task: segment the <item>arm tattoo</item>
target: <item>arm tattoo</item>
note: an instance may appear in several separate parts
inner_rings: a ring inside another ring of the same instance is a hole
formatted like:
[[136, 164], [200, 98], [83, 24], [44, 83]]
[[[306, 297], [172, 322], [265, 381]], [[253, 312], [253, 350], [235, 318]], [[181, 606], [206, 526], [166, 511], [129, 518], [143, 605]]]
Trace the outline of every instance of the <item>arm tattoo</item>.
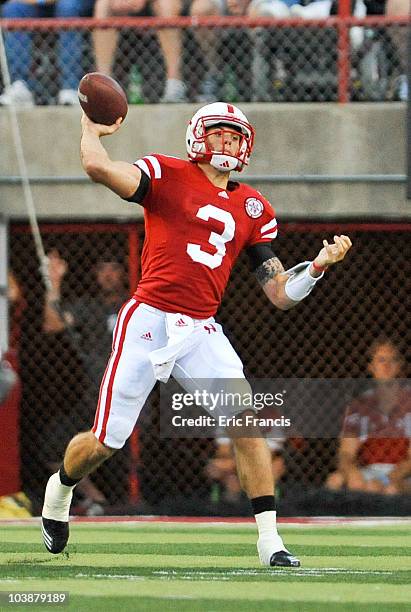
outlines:
[[268, 281], [274, 278], [279, 274], [284, 272], [284, 268], [280, 261], [277, 257], [272, 257], [274, 258], [269, 259], [264, 262], [255, 270], [255, 274], [258, 281], [260, 285], [264, 287]]

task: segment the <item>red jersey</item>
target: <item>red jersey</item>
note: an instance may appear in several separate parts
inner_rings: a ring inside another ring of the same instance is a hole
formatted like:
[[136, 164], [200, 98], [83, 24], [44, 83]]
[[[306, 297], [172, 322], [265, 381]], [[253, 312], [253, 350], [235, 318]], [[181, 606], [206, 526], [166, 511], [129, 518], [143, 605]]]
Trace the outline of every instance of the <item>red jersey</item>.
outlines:
[[277, 236], [277, 224], [271, 204], [257, 191], [246, 185], [230, 182], [226, 190], [216, 187], [195, 163], [163, 155], [149, 155], [137, 161], [136, 165], [150, 177], [150, 188], [144, 199], [146, 237], [142, 255], [142, 276], [134, 296], [139, 300], [167, 312], [179, 312], [198, 319], [204, 319], [214, 315], [220, 303], [233, 266], [240, 253], [245, 247], [258, 243], [269, 243]]
[[343, 427], [343, 436], [359, 438], [362, 440], [358, 456], [359, 463], [364, 466], [377, 463], [388, 463], [396, 464], [407, 458], [411, 434], [411, 389], [402, 386], [396, 393], [394, 405], [389, 413], [383, 411], [377, 392], [373, 390], [367, 392], [355, 400], [348, 406]]

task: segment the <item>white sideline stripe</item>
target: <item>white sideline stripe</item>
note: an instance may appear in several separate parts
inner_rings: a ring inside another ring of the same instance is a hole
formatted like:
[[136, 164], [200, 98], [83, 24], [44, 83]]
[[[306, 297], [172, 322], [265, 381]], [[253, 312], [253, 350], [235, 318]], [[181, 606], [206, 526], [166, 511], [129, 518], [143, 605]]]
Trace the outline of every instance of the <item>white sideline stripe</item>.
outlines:
[[271, 238], [273, 239], [277, 237], [278, 232], [276, 229], [276, 231], [272, 233], [265, 234], [261, 237], [266, 238]]
[[277, 221], [274, 217], [274, 219], [262, 227], [260, 231], [262, 235], [265, 231], [275, 228], [277, 224]]
[[154, 169], [155, 175], [154, 173], [154, 178], [161, 178], [162, 175], [161, 168], [159, 161], [153, 156], [147, 156], [143, 159], [149, 160], [151, 163]]
[[106, 405], [108, 388], [114, 364], [118, 351], [120, 340], [122, 336], [124, 321], [128, 311], [135, 305], [136, 301], [133, 297], [123, 310], [118, 326], [117, 335], [111, 358], [110, 357], [107, 373], [101, 394], [99, 416], [95, 434], [97, 439], [101, 433], [101, 431], [104, 419]]
[[[192, 529], [194, 525], [196, 529], [213, 527], [236, 528], [255, 530], [255, 524], [254, 519], [246, 519], [242, 517], [231, 517], [231, 519], [218, 520], [218, 517], [202, 517], [207, 520], [198, 520], [199, 517], [182, 517], [182, 519], [171, 521], [169, 516], [156, 515], [124, 516], [114, 516], [106, 515], [102, 517], [71, 516], [71, 521], [76, 523], [78, 527], [87, 529], [88, 523], [105, 530], [108, 525], [113, 525], [117, 528], [127, 528], [131, 525], [137, 528], [142, 528], [161, 525], [161, 529], [168, 528], [172, 529], [177, 526]], [[292, 529], [299, 529], [332, 527], [341, 525], [346, 526], [362, 527], [411, 526], [411, 517], [405, 516], [394, 517], [390, 516], [358, 517], [312, 516], [314, 517], [296, 517], [292, 520], [278, 518], [281, 528]], [[20, 527], [41, 526], [41, 516], [21, 518], [0, 518], [0, 527], [18, 526]]]
[[144, 160], [139, 160], [135, 162], [135, 166], [136, 164], [150, 179], [151, 177], [149, 168], [147, 164]]

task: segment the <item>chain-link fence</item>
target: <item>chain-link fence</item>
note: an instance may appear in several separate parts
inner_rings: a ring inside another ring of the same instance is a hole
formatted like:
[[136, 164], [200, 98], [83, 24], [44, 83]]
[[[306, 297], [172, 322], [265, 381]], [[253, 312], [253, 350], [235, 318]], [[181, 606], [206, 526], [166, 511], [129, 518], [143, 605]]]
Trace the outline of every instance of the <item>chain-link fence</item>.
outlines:
[[125, 17], [100, 20], [92, 19], [63, 20], [48, 19], [38, 20], [2, 20], [12, 82], [24, 82], [26, 88], [21, 99], [27, 103], [48, 104], [70, 104], [76, 102], [75, 94], [79, 80], [85, 73], [95, 69], [111, 74], [123, 85], [131, 104], [166, 102], [210, 102], [220, 98], [228, 102], [361, 101], [385, 101], [406, 99], [406, 42], [409, 20], [407, 16], [388, 19], [384, 17], [342, 18], [336, 16], [319, 20], [222, 17], [209, 20], [184, 17], [168, 20], [159, 18]]
[[[284, 223], [276, 251], [286, 267], [314, 256], [324, 238], [342, 232], [350, 235], [354, 245], [352, 254], [343, 264], [332, 269], [307, 300], [293, 311], [281, 312], [271, 306], [249, 271], [248, 262], [242, 258], [235, 268], [218, 317], [245, 365], [247, 375], [252, 378], [359, 378], [367, 376], [368, 353], [373, 340], [383, 334], [398, 340], [401, 353], [405, 356], [409, 345], [409, 329], [407, 318], [408, 274], [410, 225], [364, 225]], [[92, 424], [98, 392], [98, 377], [109, 353], [113, 318], [113, 310], [86, 310], [87, 316], [69, 332], [46, 324], [45, 296], [31, 235], [26, 225], [13, 224], [10, 238], [10, 267], [24, 297], [24, 309], [18, 308], [20, 370], [22, 382], [21, 419], [20, 417], [23, 489], [39, 500], [48, 475], [59, 462], [66, 444], [77, 430], [85, 430]], [[159, 397], [157, 388], [151, 395], [136, 429], [126, 448], [104, 465], [76, 497], [75, 512], [87, 512], [86, 500], [95, 497], [94, 485], [103, 496], [109, 512], [122, 512], [138, 501], [153, 512], [214, 513], [221, 496], [227, 495], [209, 461], [222, 451], [213, 439], [161, 439], [159, 432]], [[139, 272], [139, 253], [144, 228], [135, 225], [45, 224], [41, 227], [47, 250], [68, 264], [62, 271], [61, 307], [80, 317], [85, 303], [104, 302], [110, 292], [99, 274], [101, 262], [109, 263], [109, 275], [117, 271], [121, 283], [114, 286], [118, 298], [123, 299], [134, 288]], [[274, 451], [274, 458], [281, 458], [278, 478], [280, 487], [321, 485], [334, 468], [337, 438], [310, 439], [297, 436], [283, 441]], [[218, 465], [229, 468], [232, 457], [224, 455]], [[238, 485], [230, 479], [232, 494]]]

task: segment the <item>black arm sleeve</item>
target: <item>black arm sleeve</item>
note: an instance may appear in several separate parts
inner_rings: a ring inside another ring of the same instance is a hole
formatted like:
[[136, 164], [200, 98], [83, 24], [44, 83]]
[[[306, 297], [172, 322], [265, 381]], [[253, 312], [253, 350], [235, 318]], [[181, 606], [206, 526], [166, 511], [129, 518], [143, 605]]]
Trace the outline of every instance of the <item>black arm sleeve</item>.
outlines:
[[142, 204], [143, 201], [149, 190], [150, 186], [150, 178], [142, 170], [140, 182], [138, 187], [134, 194], [128, 198], [122, 198], [128, 202], [132, 202]]
[[254, 271], [261, 265], [266, 261], [276, 256], [271, 247], [269, 243], [258, 243], [247, 247], [246, 251], [249, 258], [252, 271]]

